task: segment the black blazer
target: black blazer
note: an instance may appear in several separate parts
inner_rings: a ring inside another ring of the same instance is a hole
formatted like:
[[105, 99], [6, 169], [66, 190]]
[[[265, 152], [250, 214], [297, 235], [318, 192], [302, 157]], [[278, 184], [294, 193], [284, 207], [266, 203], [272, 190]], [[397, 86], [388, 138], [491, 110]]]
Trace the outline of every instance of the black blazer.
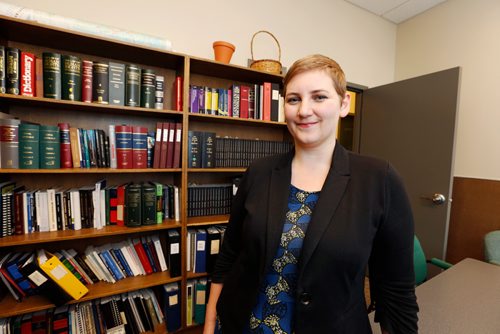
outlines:
[[[364, 280], [367, 266], [369, 268], [372, 296], [376, 304], [376, 319], [392, 333], [417, 333], [417, 308], [414, 290], [413, 249], [414, 228], [410, 205], [401, 180], [395, 171], [387, 162], [350, 153], [337, 143], [329, 172], [308, 226], [299, 263], [299, 276], [297, 285], [294, 329], [296, 334], [317, 333], [371, 333], [364, 297]], [[234, 201], [228, 226], [212, 278], [213, 282], [224, 284], [217, 306], [217, 312], [224, 334], [241, 333], [256, 302], [259, 287], [273, 261], [280, 239], [287, 209], [293, 152], [283, 155], [261, 159], [248, 168], [242, 180]]]

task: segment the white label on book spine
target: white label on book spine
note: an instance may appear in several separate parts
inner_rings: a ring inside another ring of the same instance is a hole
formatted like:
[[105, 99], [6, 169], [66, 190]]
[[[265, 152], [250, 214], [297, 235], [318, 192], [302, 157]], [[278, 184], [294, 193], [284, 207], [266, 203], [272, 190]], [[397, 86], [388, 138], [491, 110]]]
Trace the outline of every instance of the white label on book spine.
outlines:
[[204, 251], [205, 249], [205, 241], [201, 240], [199, 241], [197, 241], [197, 250], [200, 251]]
[[40, 286], [47, 281], [47, 278], [37, 271], [34, 271], [34, 272], [29, 275], [28, 274], [29, 279], [33, 282], [38, 286]]
[[172, 295], [174, 296], [169, 296], [169, 304], [170, 306], [177, 305], [178, 303], [178, 296], [176, 295]]
[[171, 244], [170, 249], [170, 254], [178, 254], [179, 252], [179, 243], [173, 243], [175, 244]]
[[210, 254], [217, 254], [219, 253], [220, 241], [221, 240], [213, 240], [211, 241], [210, 250]]
[[205, 291], [203, 290], [197, 290], [196, 293], [196, 305], [205, 304]]
[[63, 266], [62, 265], [58, 265], [53, 269], [52, 268], [51, 273], [54, 277], [54, 278], [58, 280], [64, 277], [67, 273], [67, 272]]

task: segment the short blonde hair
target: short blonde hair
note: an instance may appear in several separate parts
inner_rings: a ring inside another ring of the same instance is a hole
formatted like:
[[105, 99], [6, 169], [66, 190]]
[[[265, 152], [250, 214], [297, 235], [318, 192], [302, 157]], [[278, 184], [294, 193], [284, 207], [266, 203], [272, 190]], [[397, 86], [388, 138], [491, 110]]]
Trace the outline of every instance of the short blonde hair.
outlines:
[[284, 94], [286, 95], [287, 86], [291, 79], [302, 73], [314, 70], [324, 70], [332, 79], [337, 94], [342, 98], [345, 96], [347, 89], [347, 85], [344, 72], [338, 63], [331, 58], [318, 54], [314, 54], [302, 58], [294, 62], [288, 71], [283, 81], [284, 87]]

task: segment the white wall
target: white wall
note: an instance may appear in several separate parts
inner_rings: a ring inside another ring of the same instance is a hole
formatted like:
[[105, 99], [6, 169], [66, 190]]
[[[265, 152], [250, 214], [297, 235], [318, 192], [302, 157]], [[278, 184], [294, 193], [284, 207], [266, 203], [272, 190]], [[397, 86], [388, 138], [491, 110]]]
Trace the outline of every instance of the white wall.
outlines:
[[[251, 58], [250, 43], [252, 36], [256, 31], [267, 30], [273, 33], [281, 44], [283, 65], [289, 67], [294, 60], [305, 55], [313, 53], [322, 53], [336, 59], [343, 67], [350, 82], [370, 86], [379, 85], [394, 81], [396, 25], [367, 12], [342, 0], [254, 0], [250, 1], [220, 0], [209, 1], [203, 0], [97, 0], [75, 1], [47, 0], [6, 0], [5, 2], [55, 14], [107, 25], [131, 31], [153, 35], [170, 39], [176, 51], [195, 56], [213, 59], [212, 42], [216, 40], [226, 40], [236, 45], [236, 52], [233, 56], [232, 63], [247, 66], [247, 58]], [[276, 44], [268, 35], [259, 34], [254, 41], [254, 54], [256, 59], [277, 59], [278, 53]]]
[[396, 64], [396, 79], [403, 79], [452, 67], [458, 66], [462, 68], [455, 161], [455, 176], [459, 176], [499, 180], [500, 176], [500, 0], [449, 0], [444, 3], [414, 18], [399, 25], [397, 31]]

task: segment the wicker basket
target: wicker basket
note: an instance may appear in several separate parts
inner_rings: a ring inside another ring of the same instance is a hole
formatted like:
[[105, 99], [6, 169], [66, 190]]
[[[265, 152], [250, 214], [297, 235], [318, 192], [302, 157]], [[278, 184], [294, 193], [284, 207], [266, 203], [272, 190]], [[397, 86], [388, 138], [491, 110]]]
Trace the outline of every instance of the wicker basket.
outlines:
[[[271, 33], [267, 31], [262, 30], [255, 33], [252, 38], [251, 43], [251, 50], [252, 62], [250, 68], [257, 70], [274, 74], [281, 74], [282, 66], [280, 62], [281, 58], [281, 48], [279, 43], [275, 36]], [[278, 48], [279, 53], [278, 60], [264, 59], [258, 60], [254, 60], [253, 48], [253, 44], [255, 36], [260, 33], [264, 33], [268, 34], [276, 41]]]

